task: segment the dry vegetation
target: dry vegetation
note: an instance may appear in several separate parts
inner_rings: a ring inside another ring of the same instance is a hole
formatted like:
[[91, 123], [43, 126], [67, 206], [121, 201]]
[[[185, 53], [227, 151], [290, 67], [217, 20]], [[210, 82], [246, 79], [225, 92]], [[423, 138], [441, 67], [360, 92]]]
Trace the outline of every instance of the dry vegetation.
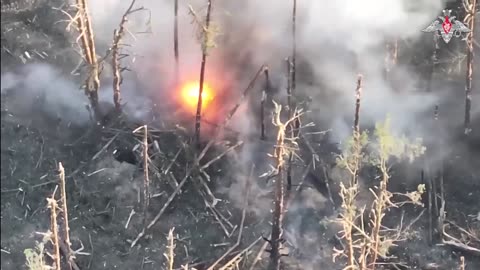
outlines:
[[[143, 180], [142, 199], [134, 209], [142, 209], [142, 226], [137, 235], [129, 244], [131, 249], [152, 238], [153, 227], [161, 222], [172, 203], [189, 186], [202, 202], [228, 241], [226, 250], [214, 259], [204, 258], [202, 266], [192, 265], [177, 254], [183, 236], [174, 234], [174, 227], [169, 230], [166, 239], [154, 235], [154, 241], [165, 241], [165, 269], [204, 269], [255, 269], [264, 252], [269, 252], [268, 270], [288, 269], [286, 259], [289, 255], [284, 232], [285, 215], [296, 195], [300, 194], [304, 176], [294, 173], [294, 167], [300, 163], [309, 170], [314, 160], [309, 164], [299, 156], [302, 151], [315, 154], [315, 150], [302, 132], [313, 125], [302, 125], [302, 120], [308, 116], [308, 111], [300, 108], [296, 95], [297, 81], [296, 11], [297, 1], [293, 0], [292, 19], [292, 54], [287, 59], [287, 97], [285, 103], [272, 101], [269, 68], [265, 65], [261, 66], [225, 118], [215, 129], [214, 135], [203, 141], [200, 135], [202, 119], [202, 94], [209, 51], [216, 46], [215, 40], [220, 27], [211, 21], [213, 1], [208, 0], [206, 11], [196, 11], [190, 6], [190, 13], [198, 30], [197, 38], [202, 52], [199, 82], [199, 90], [193, 142], [190, 146], [190, 135], [180, 130], [174, 130], [182, 142], [174, 157], [161, 156], [158, 134], [163, 132], [145, 124], [134, 128], [122, 128], [132, 134], [141, 135], [135, 139], [139, 155]], [[480, 234], [473, 229], [464, 228], [447, 219], [443, 172], [443, 168], [426, 167], [427, 179], [414, 190], [403, 193], [391, 191], [390, 182], [394, 165], [405, 161], [414, 162], [428, 155], [421, 139], [412, 140], [393, 135], [390, 117], [376, 125], [373, 131], [361, 130], [361, 109], [363, 78], [360, 74], [357, 80], [355, 110], [352, 135], [344, 144], [343, 149], [336, 159], [336, 167], [346, 173], [339, 183], [339, 193], [332, 195], [326, 179], [330, 202], [337, 205], [338, 217], [332, 222], [341, 225], [337, 235], [341, 246], [333, 250], [333, 260], [338, 268], [348, 270], [406, 269], [390, 251], [405, 240], [413, 225], [422, 218], [424, 211], [428, 211], [430, 243], [449, 246], [475, 256], [480, 255]], [[243, 189], [243, 206], [238, 225], [233, 225], [219, 204], [220, 200], [210, 186], [214, 178], [209, 169], [226, 158], [229, 153], [234, 152], [244, 144], [243, 137], [228, 141], [222, 136], [232, 118], [246, 101], [262, 74], [265, 78], [260, 105], [260, 132], [262, 140], [267, 141], [268, 134], [275, 134], [273, 152], [268, 156], [273, 159], [272, 171], [262, 176], [273, 183], [271, 200], [272, 204], [270, 237], [255, 237], [254, 241], [245, 243], [251, 185], [256, 179], [253, 164]], [[121, 68], [120, 61], [129, 55], [121, 53], [122, 39], [127, 32], [128, 16], [145, 8], [136, 8], [133, 0], [121, 19], [109, 49], [103, 58], [98, 56], [87, 0], [77, 0], [69, 26], [74, 25], [78, 34], [83, 61], [86, 66], [84, 86], [97, 122], [101, 115], [98, 98], [103, 63], [110, 59], [113, 72], [113, 99], [118, 115], [122, 114], [121, 93], [122, 73], [126, 68]], [[75, 210], [67, 207], [66, 177], [62, 163], [58, 163], [58, 185], [47, 199], [51, 222], [49, 231], [41, 234], [43, 238], [34, 248], [25, 250], [26, 264], [29, 270], [64, 269], [80, 269], [76, 255], [93, 255], [72, 250], [70, 235], [69, 218]], [[465, 135], [472, 132], [470, 116], [473, 69], [474, 33], [476, 0], [464, 1], [465, 21], [472, 31], [466, 36], [467, 52], [465, 114]], [[406, 223], [403, 213], [393, 228], [384, 222], [398, 209], [409, 206], [424, 207], [425, 202], [427, 207]], [[154, 180], [168, 178], [170, 191], [160, 208], [156, 209], [149, 201], [155, 196]], [[385, 72], [387, 79], [398, 59], [399, 41], [393, 38], [387, 45]], [[176, 83], [180, 72], [178, 36], [178, 1], [174, 3], [174, 50]], [[92, 161], [106, 150], [121, 132], [112, 123], [111, 130], [119, 132], [93, 157]], [[273, 104], [271, 131], [266, 121], [269, 103]], [[171, 174], [171, 168], [178, 162], [182, 162], [183, 171]], [[468, 269], [463, 255], [459, 262], [459, 269]], [[437, 57], [438, 43], [435, 39], [433, 58]], [[293, 183], [300, 183], [298, 189], [293, 190]], [[257, 253], [252, 252], [263, 241]], [[134, 213], [133, 208], [125, 229]], [[155, 215], [150, 215], [148, 211], [156, 211]], [[341, 202], [335, 202], [334, 197], [338, 197]], [[181, 152], [183, 161], [178, 160]], [[441, 175], [436, 179], [433, 174]]]

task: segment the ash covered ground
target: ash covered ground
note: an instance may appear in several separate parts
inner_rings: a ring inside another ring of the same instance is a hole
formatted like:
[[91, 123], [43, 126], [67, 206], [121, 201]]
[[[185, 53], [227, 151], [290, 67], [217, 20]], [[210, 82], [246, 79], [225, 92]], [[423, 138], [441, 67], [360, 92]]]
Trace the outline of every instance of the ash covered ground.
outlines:
[[[27, 269], [24, 250], [32, 247], [50, 227], [50, 213], [46, 201], [58, 184], [57, 168], [60, 161], [65, 168], [72, 249], [78, 250], [75, 261], [80, 269], [166, 269], [167, 233], [175, 227], [175, 269], [187, 264], [198, 269], [207, 269], [236, 242], [245, 213], [240, 245], [219, 263], [219, 267], [242, 251], [238, 269], [249, 269], [271, 233], [274, 182], [261, 176], [271, 169], [277, 127], [271, 124], [273, 102], [266, 105], [266, 140], [260, 140], [260, 102], [265, 84], [263, 76], [258, 79], [215, 145], [205, 156], [203, 164], [234, 147], [204, 171], [208, 174], [189, 178], [154, 226], [132, 247], [132, 242], [143, 229], [142, 197], [144, 177], [142, 163], [141, 134], [132, 134], [141, 124], [149, 127], [150, 179], [150, 201], [146, 223], [153, 220], [191, 167], [194, 154], [192, 147], [194, 119], [178, 102], [174, 79], [173, 20], [173, 1], [145, 1], [135, 3], [149, 10], [131, 15], [125, 42], [131, 45], [122, 49], [128, 56], [121, 62], [131, 70], [125, 71], [122, 87], [123, 115], [114, 115], [111, 69], [107, 63], [103, 72], [99, 96], [102, 113], [102, 126], [94, 123], [88, 99], [80, 88], [85, 78], [76, 44], [77, 31], [66, 31], [68, 17], [60, 9], [68, 10], [63, 1], [2, 1], [1, 115], [1, 269]], [[471, 117], [473, 130], [467, 138], [463, 134], [465, 72], [464, 41], [454, 38], [449, 45], [441, 43], [429, 92], [427, 88], [433, 44], [432, 36], [421, 32], [447, 6], [462, 15], [459, 4], [424, 0], [411, 6], [404, 0], [386, 8], [384, 1], [345, 1], [299, 1], [297, 5], [296, 40], [296, 102], [307, 111], [301, 124], [316, 123], [301, 130], [306, 139], [300, 143], [292, 171], [293, 197], [284, 220], [285, 257], [281, 258], [284, 269], [344, 269], [345, 260], [332, 261], [333, 249], [343, 247], [338, 234], [340, 226], [331, 221], [338, 217], [341, 200], [338, 194], [345, 175], [335, 164], [336, 155], [343, 149], [343, 143], [351, 134], [355, 104], [356, 73], [364, 74], [360, 126], [367, 131], [390, 115], [394, 134], [421, 137], [427, 149], [425, 156], [411, 163], [398, 162], [392, 168], [389, 189], [394, 192], [412, 192], [422, 181], [422, 170], [428, 179], [443, 170], [446, 220], [449, 233], [475, 249], [478, 245], [449, 221], [480, 238], [480, 66], [475, 61]], [[204, 147], [262, 64], [268, 65], [270, 78], [269, 100], [286, 105], [287, 66], [284, 59], [292, 54], [292, 1], [272, 1], [235, 1], [213, 2], [212, 22], [221, 34], [207, 59], [207, 81], [216, 92], [216, 98], [205, 110], [202, 135]], [[385, 223], [393, 227], [414, 222], [405, 234], [407, 240], [396, 243], [379, 267], [385, 269], [457, 269], [461, 255], [465, 257], [466, 269], [480, 269], [479, 253], [429, 240], [429, 224], [425, 206], [404, 206], [386, 213]], [[188, 3], [203, 17], [206, 1], [192, 1], [179, 6], [180, 82], [198, 81], [201, 53]], [[130, 1], [89, 1], [98, 54], [103, 55], [111, 45], [113, 33]], [[385, 80], [385, 43], [393, 37], [399, 38], [398, 63]], [[368, 187], [375, 185], [375, 170], [368, 170], [361, 176], [362, 190], [360, 200], [368, 201]], [[268, 252], [264, 252], [254, 269], [267, 269], [270, 261]], [[433, 119], [436, 105], [439, 111], [438, 120]], [[313, 163], [312, 150], [319, 156]]]

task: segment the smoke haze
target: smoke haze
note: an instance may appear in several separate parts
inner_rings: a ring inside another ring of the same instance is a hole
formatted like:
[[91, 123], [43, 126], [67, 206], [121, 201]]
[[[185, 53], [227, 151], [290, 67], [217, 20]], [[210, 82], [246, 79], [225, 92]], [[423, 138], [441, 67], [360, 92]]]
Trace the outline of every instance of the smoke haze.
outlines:
[[[441, 2], [435, 0], [386, 2], [381, 0], [355, 1], [350, 0], [336, 1], [309, 1], [297, 2], [297, 50], [299, 69], [297, 92], [312, 97], [312, 117], [333, 125], [334, 138], [341, 140], [350, 133], [353, 110], [355, 82], [358, 73], [365, 74], [364, 91], [362, 99], [362, 123], [370, 125], [384, 118], [388, 111], [400, 133], [416, 128], [413, 124], [417, 114], [432, 109], [433, 105], [439, 102], [440, 95], [420, 93], [417, 73], [401, 63], [395, 72], [395, 81], [401, 82], [398, 92], [383, 77], [385, 50], [385, 42], [394, 38], [414, 40], [425, 34], [420, 31], [437, 16], [443, 7]], [[293, 1], [271, 1], [213, 1], [213, 24], [219, 27], [221, 34], [217, 38], [217, 48], [212, 49], [207, 62], [207, 79], [219, 80], [229, 87], [229, 95], [233, 100], [247, 84], [255, 71], [261, 64], [268, 64], [275, 84], [282, 96], [286, 85], [284, 75], [286, 71], [284, 59], [292, 54], [291, 21]], [[134, 68], [149, 94], [168, 91], [172, 84], [174, 62], [173, 53], [173, 1], [146, 1], [137, 1], [137, 6], [143, 6], [150, 11], [132, 14], [129, 28], [131, 32], [147, 32], [151, 29], [152, 34], [136, 34], [134, 39], [130, 36], [127, 40], [134, 46], [128, 50], [135, 53]], [[200, 61], [200, 47], [195, 37], [196, 30], [188, 10], [190, 4], [202, 18], [206, 8], [206, 1], [179, 2], [179, 33], [181, 78], [185, 80], [198, 80]], [[90, 4], [96, 36], [104, 44], [109, 44], [114, 29], [118, 24], [120, 16], [129, 5], [129, 1], [95, 1]], [[301, 67], [309, 68], [311, 73], [309, 80], [302, 80]], [[241, 130], [247, 130], [251, 127], [237, 127]]]
[[[455, 91], [463, 91], [463, 82], [446, 85], [440, 80], [434, 83], [433, 92], [425, 92], [425, 80], [413, 63], [414, 54], [424, 50], [431, 55], [432, 39], [421, 31], [434, 20], [444, 7], [444, 3], [438, 0], [396, 1], [372, 0], [302, 0], [297, 2], [296, 33], [297, 73], [296, 96], [309, 97], [309, 111], [307, 117], [314, 121], [320, 130], [331, 129], [331, 141], [340, 142], [351, 134], [354, 110], [356, 79], [358, 74], [364, 75], [361, 109], [361, 125], [370, 127], [390, 115], [395, 135], [405, 134], [426, 139], [428, 143], [443, 141], [449, 136], [442, 133], [460, 125], [463, 119], [463, 104], [450, 103]], [[206, 81], [212, 82], [219, 97], [219, 120], [225, 117], [224, 111], [237, 102], [242, 92], [262, 64], [268, 65], [273, 87], [272, 98], [285, 104], [287, 83], [285, 58], [292, 55], [292, 13], [293, 1], [263, 0], [214, 0], [212, 23], [220, 32], [216, 39], [216, 48], [211, 49], [207, 60]], [[130, 55], [121, 62], [133, 71], [123, 73], [122, 96], [126, 115], [134, 120], [149, 121], [154, 111], [165, 121], [177, 122], [168, 109], [171, 97], [177, 94], [174, 85], [173, 0], [138, 0], [135, 6], [147, 9], [129, 15], [128, 31], [124, 39], [122, 52]], [[36, 105], [51, 116], [80, 125], [85, 124], [92, 118], [86, 107], [90, 102], [79, 87], [82, 80], [69, 75], [70, 71], [47, 64], [28, 64], [1, 74], [2, 95], [7, 97], [9, 111], [27, 118], [34, 114]], [[333, 214], [322, 211], [330, 207], [328, 198], [314, 189], [305, 189], [291, 205], [285, 232], [288, 242], [306, 254], [304, 269], [330, 268], [330, 262], [319, 262], [332, 255], [318, 240], [337, 233], [337, 228], [329, 228], [322, 231], [308, 230], [309, 226], [319, 225], [316, 218]], [[245, 182], [254, 163], [257, 176], [272, 168], [266, 154], [273, 149], [273, 144], [250, 142], [244, 145], [241, 152], [231, 154], [236, 162], [225, 177], [230, 186], [219, 185], [216, 191], [224, 193], [234, 205], [243, 206]], [[199, 79], [201, 51], [196, 35], [198, 30], [189, 11], [189, 4], [203, 21], [207, 0], [179, 1], [178, 21], [179, 25], [180, 81], [195, 81]], [[105, 54], [112, 42], [113, 34], [130, 2], [125, 0], [89, 1], [98, 54]], [[258, 105], [263, 82], [261, 77], [251, 93], [250, 103], [243, 104], [231, 122], [231, 128], [244, 135], [258, 135]], [[251, 184], [250, 210], [258, 217], [270, 218], [272, 197], [264, 181], [255, 176], [256, 181]], [[396, 39], [400, 40], [399, 61], [387, 82], [384, 76], [386, 49], [385, 43]], [[112, 108], [111, 70], [107, 63], [103, 75], [99, 97], [103, 107]], [[435, 104], [441, 104], [441, 114], [449, 125], [435, 130], [426, 118], [431, 120]], [[478, 117], [480, 109], [479, 99], [473, 98], [472, 119]], [[439, 162], [452, 146], [445, 143], [438, 156]], [[337, 170], [329, 174], [333, 181], [345, 179]], [[274, 129], [268, 132], [272, 139]]]

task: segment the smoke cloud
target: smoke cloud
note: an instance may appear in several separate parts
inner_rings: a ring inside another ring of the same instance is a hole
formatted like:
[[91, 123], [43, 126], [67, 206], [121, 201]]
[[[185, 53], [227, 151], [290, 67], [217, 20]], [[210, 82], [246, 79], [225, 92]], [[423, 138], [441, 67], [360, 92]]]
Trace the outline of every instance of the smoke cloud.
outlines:
[[[441, 2], [434, 0], [385, 2], [380, 0], [354, 1], [350, 0], [334, 1], [305, 0], [297, 2], [297, 48], [299, 75], [297, 91], [312, 97], [312, 117], [334, 126], [333, 131], [337, 140], [341, 140], [350, 133], [353, 112], [355, 81], [358, 73], [364, 74], [364, 92], [362, 100], [362, 123], [370, 125], [390, 114], [399, 132], [404, 132], [416, 127], [411, 126], [417, 114], [431, 109], [439, 100], [438, 94], [420, 94], [417, 72], [401, 62], [395, 73], [395, 81], [400, 82], [398, 89], [383, 79], [385, 51], [385, 42], [394, 38], [414, 41], [424, 34], [420, 31], [433, 20], [443, 7]], [[282, 96], [286, 87], [284, 76], [286, 69], [284, 59], [292, 54], [291, 24], [293, 1], [213, 1], [213, 24], [219, 27], [221, 34], [217, 38], [217, 48], [212, 49], [207, 62], [207, 78], [219, 80], [229, 87], [230, 95], [233, 100], [247, 84], [254, 71], [262, 64], [269, 64], [274, 82]], [[151, 30], [151, 34], [136, 34], [127, 38], [133, 47], [127, 50], [135, 53], [134, 68], [150, 93], [161, 93], [171, 88], [174, 62], [173, 53], [173, 1], [154, 1], [144, 0], [137, 3], [150, 11], [133, 14], [129, 26], [130, 32], [147, 32]], [[188, 4], [203, 17], [207, 2], [196, 0], [187, 2], [180, 1], [179, 21], [180, 66], [182, 79], [198, 80], [200, 61], [200, 46], [195, 37], [196, 30], [188, 8]], [[117, 26], [121, 15], [128, 6], [130, 1], [95, 1], [90, 4], [96, 36], [102, 43], [109, 44], [114, 30]], [[311, 71], [310, 79], [302, 80], [302, 67]], [[249, 130], [248, 123], [246, 127], [239, 127], [240, 130]]]
[[[407, 63], [399, 62], [395, 72], [393, 82], [386, 82], [384, 76], [385, 42], [396, 38], [415, 44], [424, 34], [420, 31], [434, 19], [443, 7], [442, 1], [432, 0], [386, 2], [381, 0], [356, 1], [352, 0], [329, 1], [323, 0], [303, 0], [297, 2], [296, 30], [298, 71], [297, 78], [297, 94], [311, 97], [309, 116], [318, 123], [320, 129], [332, 128], [333, 141], [341, 141], [351, 133], [356, 78], [358, 73], [364, 74], [364, 81], [361, 112], [361, 123], [367, 127], [384, 119], [388, 113], [392, 119], [396, 133], [410, 133], [416, 135], [425, 135], [430, 131], [417, 121], [419, 116], [434, 110], [433, 106], [442, 101], [443, 91], [424, 93], [417, 72]], [[269, 65], [272, 82], [277, 92], [273, 99], [285, 98], [286, 78], [285, 58], [292, 55], [292, 15], [293, 1], [266, 0], [262, 1], [247, 0], [243, 1], [213, 1], [212, 25], [219, 28], [220, 32], [216, 39], [217, 46], [210, 51], [207, 61], [206, 80], [214, 82], [224, 99], [221, 104], [228, 109], [236, 102], [258, 68], [263, 64]], [[122, 96], [127, 114], [134, 119], [143, 119], [169, 102], [175, 91], [173, 87], [174, 69], [173, 39], [174, 1], [138, 0], [135, 7], [143, 6], [146, 10], [132, 14], [127, 25], [128, 31], [123, 43], [130, 44], [122, 50], [130, 56], [123, 60], [123, 65], [129, 67], [133, 72], [126, 72], [122, 89]], [[26, 108], [31, 107], [24, 98], [44, 93], [46, 109], [49, 113], [80, 124], [89, 120], [89, 114], [85, 107], [89, 102], [81, 90], [77, 90], [79, 84], [54, 68], [45, 64], [26, 65], [19, 73], [2, 74], [2, 88], [16, 86], [19, 90], [15, 92], [22, 97], [21, 102]], [[189, 5], [203, 19], [206, 7], [206, 0], [179, 1], [178, 20], [179, 24], [180, 80], [198, 80], [201, 56], [200, 45], [196, 38], [197, 28], [189, 11]], [[122, 0], [107, 0], [103, 1], [88, 1], [99, 54], [106, 51], [112, 42], [113, 34], [130, 2]], [[257, 114], [249, 104], [243, 106], [232, 123], [232, 128], [244, 134], [257, 133]], [[112, 106], [111, 79], [107, 64], [99, 99], [108, 106]], [[252, 146], [245, 153], [244, 162], [257, 158], [253, 152], [258, 146]], [[400, 53], [410, 57], [409, 48], [402, 45]], [[432, 44], [421, 44], [414, 50], [420, 50]], [[253, 91], [253, 102], [259, 95], [259, 91]], [[165, 120], [172, 118], [164, 115]]]
[[[421, 94], [418, 88], [418, 75], [406, 65], [400, 64], [394, 78], [401, 83], [399, 92], [383, 78], [385, 51], [385, 42], [393, 37], [405, 40], [414, 40], [423, 34], [420, 30], [430, 23], [442, 9], [442, 2], [434, 0], [385, 2], [379, 0], [355, 1], [351, 0], [333, 1], [306, 0], [297, 2], [297, 17], [296, 26], [298, 75], [297, 92], [312, 97], [312, 117], [333, 127], [334, 139], [340, 141], [350, 133], [353, 110], [355, 82], [358, 73], [364, 74], [364, 92], [362, 100], [362, 123], [370, 125], [384, 118], [388, 111], [400, 132], [411, 129], [417, 113], [429, 110], [439, 99], [438, 94]], [[217, 47], [211, 50], [207, 63], [207, 80], [213, 80], [222, 86], [217, 90], [228, 96], [225, 105], [235, 101], [260, 65], [265, 64], [270, 66], [273, 82], [280, 94], [277, 98], [284, 96], [286, 69], [284, 59], [292, 54], [291, 24], [293, 1], [250, 1], [213, 1], [213, 25], [219, 27], [220, 33], [216, 40]], [[135, 75], [124, 80], [123, 91], [124, 98], [138, 119], [148, 113], [143, 108], [149, 103], [160, 105], [171, 96], [174, 70], [173, 43], [173, 1], [137, 0], [137, 7], [144, 6], [146, 10], [132, 14], [127, 25], [129, 30], [124, 42], [132, 46], [125, 47], [124, 52], [130, 55], [123, 64], [133, 69]], [[196, 36], [196, 28], [189, 10], [190, 5], [202, 19], [206, 8], [206, 1], [195, 0], [187, 2], [179, 1], [179, 21], [180, 68], [182, 80], [198, 80], [200, 63], [200, 46]], [[90, 1], [90, 9], [99, 53], [104, 52], [111, 44], [114, 29], [118, 27], [121, 17], [129, 5], [129, 0]], [[56, 104], [65, 103], [63, 95], [76, 95], [69, 100], [74, 117], [70, 120], [79, 121], [76, 112], [84, 110], [86, 100], [73, 84], [64, 79], [64, 89], [72, 89], [51, 96], [57, 99]], [[101, 99], [111, 104], [110, 82], [106, 81], [101, 92]], [[247, 115], [247, 120], [237, 121], [237, 129], [250, 131], [252, 126]], [[33, 76], [40, 75], [41, 71], [51, 69], [36, 65], [28, 68]], [[309, 70], [310, 75], [302, 75], [302, 70]], [[54, 105], [51, 110], [63, 110]], [[145, 102], [142, 97], [148, 97]]]

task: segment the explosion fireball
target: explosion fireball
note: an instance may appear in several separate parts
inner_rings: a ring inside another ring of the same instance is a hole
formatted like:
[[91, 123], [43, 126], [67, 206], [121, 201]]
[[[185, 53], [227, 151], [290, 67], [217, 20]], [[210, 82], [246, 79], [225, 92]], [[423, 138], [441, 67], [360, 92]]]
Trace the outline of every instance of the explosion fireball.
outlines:
[[[187, 110], [194, 112], [197, 108], [199, 93], [199, 83], [194, 81], [185, 83], [181, 86], [180, 94], [181, 104], [185, 106]], [[202, 110], [207, 109], [214, 97], [214, 93], [211, 86], [208, 83], [204, 82], [203, 86], [202, 99]]]

